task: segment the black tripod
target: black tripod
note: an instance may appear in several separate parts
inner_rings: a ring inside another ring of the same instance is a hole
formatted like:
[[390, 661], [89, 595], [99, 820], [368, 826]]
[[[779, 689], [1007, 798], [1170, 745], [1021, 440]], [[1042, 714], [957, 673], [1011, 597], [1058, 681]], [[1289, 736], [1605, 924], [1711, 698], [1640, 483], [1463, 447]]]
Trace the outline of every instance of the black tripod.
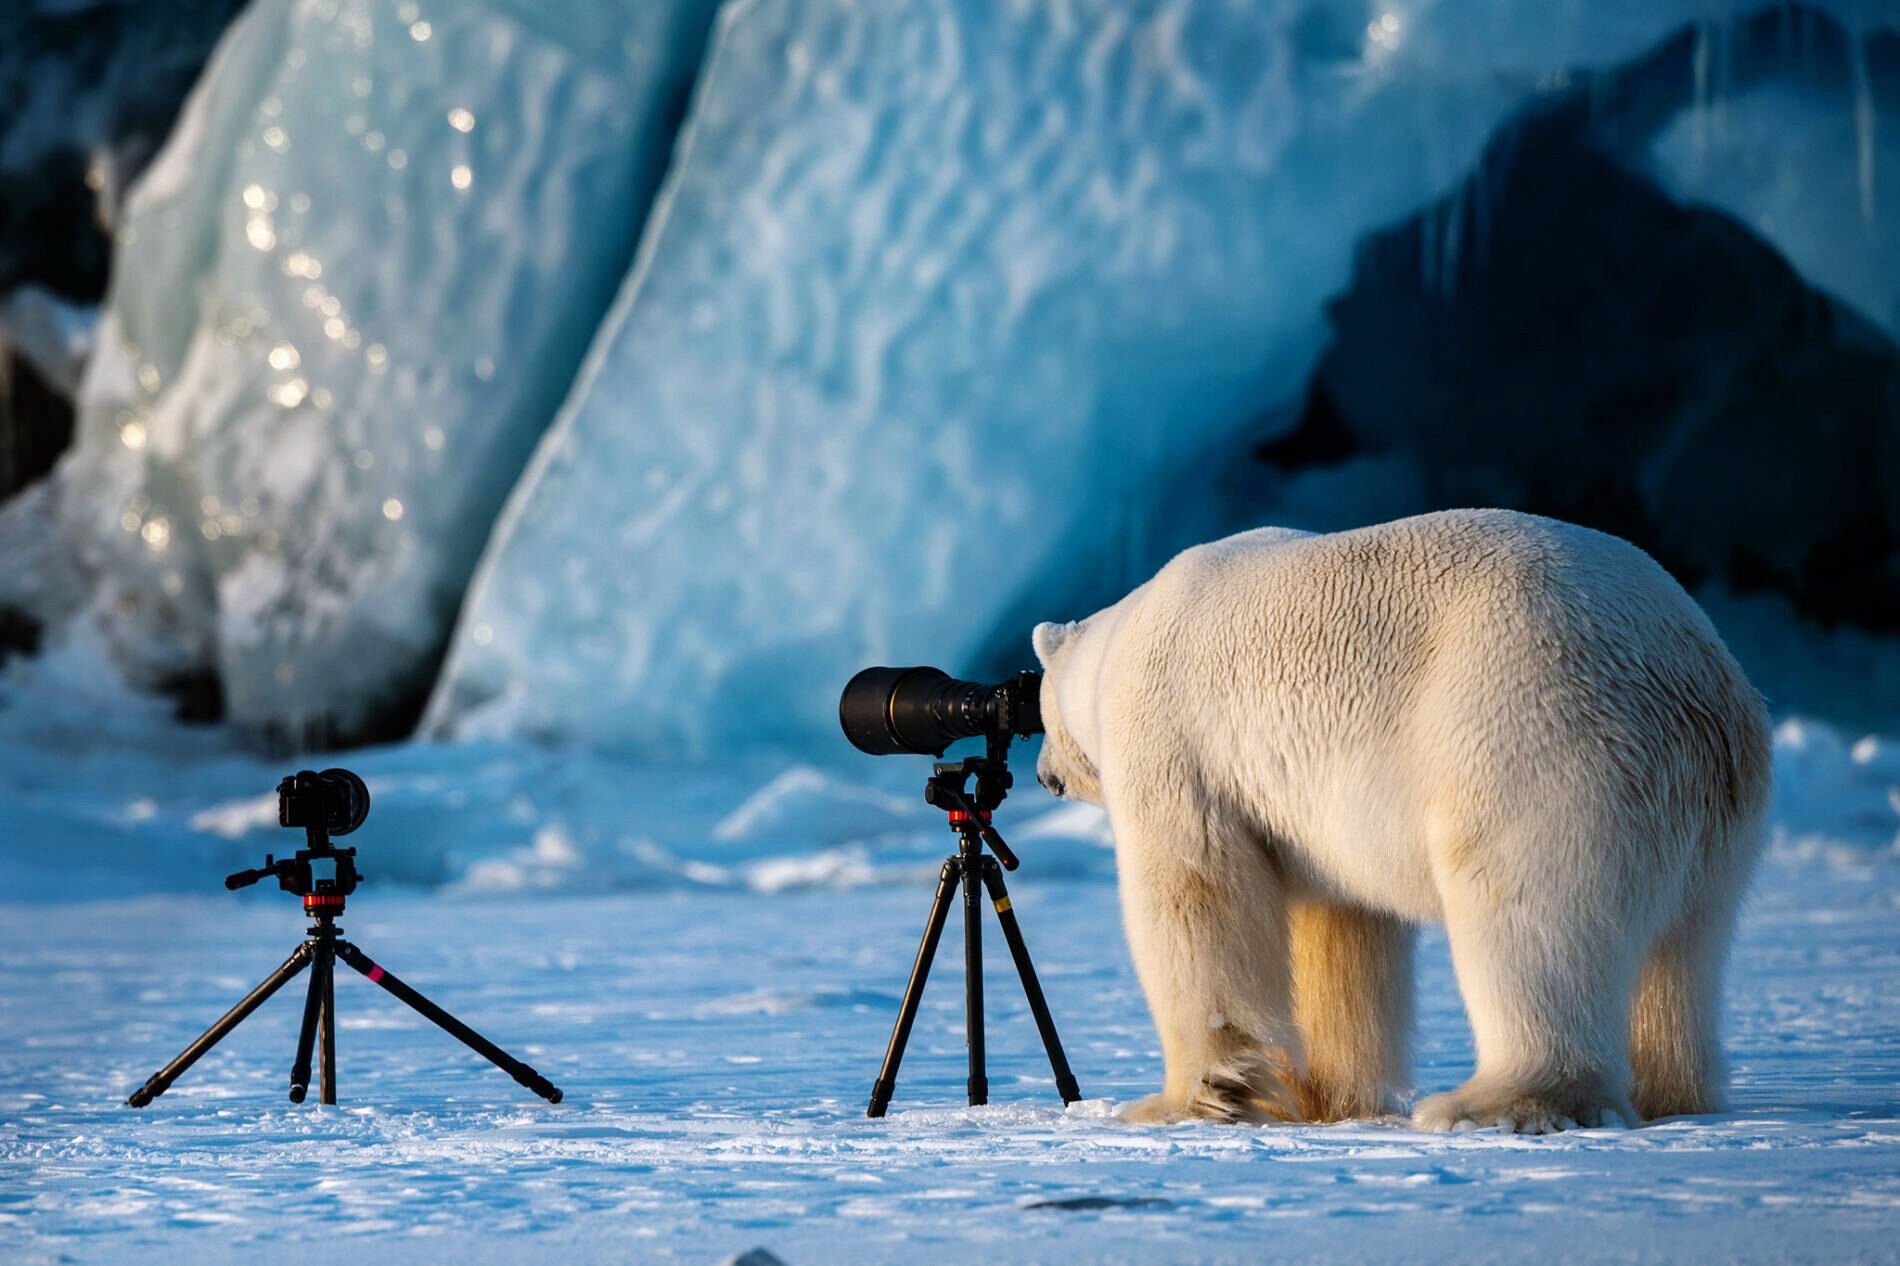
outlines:
[[[306, 915], [314, 920], [306, 938], [282, 965], [127, 1099], [128, 1105], [140, 1109], [165, 1092], [179, 1076], [306, 966], [312, 968], [289, 1090], [290, 1101], [303, 1103], [309, 1087], [313, 1047], [317, 1048], [320, 1103], [336, 1104], [334, 969], [338, 958], [509, 1074], [522, 1086], [553, 1103], [561, 1102], [564, 1093], [527, 1064], [517, 1060], [373, 961], [360, 949], [340, 937], [335, 921], [360, 877], [354, 866], [355, 848], [336, 849], [329, 839], [329, 830], [353, 830], [367, 813], [367, 790], [348, 771], [327, 771], [321, 776], [303, 772], [280, 785], [280, 818], [285, 825], [304, 825], [307, 846], [282, 862], [267, 855], [263, 867], [227, 875], [224, 886], [233, 890], [276, 876], [282, 889], [300, 895]], [[300, 813], [292, 797], [316, 793], [298, 789], [303, 782], [341, 774], [355, 782], [360, 801], [353, 814]]]
[[[1002, 869], [1015, 870], [1020, 863], [990, 823], [993, 809], [1003, 800], [1013, 780], [1005, 764], [1010, 735], [990, 733], [986, 757], [935, 764], [925, 792], [925, 801], [947, 811], [949, 823], [959, 834], [959, 848], [943, 865], [922, 941], [906, 987], [900, 1010], [867, 1111], [869, 1118], [883, 1117], [893, 1096], [898, 1071], [957, 885], [961, 882], [964, 908], [965, 998], [969, 1064], [968, 1101], [972, 1106], [988, 1103], [983, 1018], [980, 887], [988, 890], [1065, 1104], [1079, 1101], [1081, 1094], [1067, 1061], [1002, 878]], [[971, 776], [977, 779], [974, 804], [964, 788]], [[983, 853], [986, 843], [995, 857]]]

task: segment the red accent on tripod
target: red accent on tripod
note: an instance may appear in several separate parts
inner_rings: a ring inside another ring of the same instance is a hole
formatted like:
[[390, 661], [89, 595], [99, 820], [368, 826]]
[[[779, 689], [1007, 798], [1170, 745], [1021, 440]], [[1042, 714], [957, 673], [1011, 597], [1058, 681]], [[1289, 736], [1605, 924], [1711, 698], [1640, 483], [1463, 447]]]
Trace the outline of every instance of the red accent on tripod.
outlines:
[[[950, 824], [954, 826], [963, 824], [971, 820], [971, 815], [963, 810], [952, 809], [947, 811], [947, 817]], [[978, 811], [977, 817], [986, 824], [991, 821], [991, 812], [987, 810]]]
[[309, 894], [302, 898], [305, 912], [334, 911], [344, 909], [345, 899], [342, 895], [328, 894]]

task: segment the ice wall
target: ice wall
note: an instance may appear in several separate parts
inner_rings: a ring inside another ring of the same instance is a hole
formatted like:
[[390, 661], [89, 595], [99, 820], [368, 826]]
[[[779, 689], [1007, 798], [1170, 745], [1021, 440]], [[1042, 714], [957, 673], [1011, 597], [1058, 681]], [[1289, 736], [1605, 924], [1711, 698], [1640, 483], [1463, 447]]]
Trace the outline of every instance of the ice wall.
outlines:
[[1174, 544], [1210, 528], [1195, 463], [1235, 460], [1237, 433], [1264, 407], [1294, 393], [1318, 345], [1322, 302], [1345, 283], [1353, 241], [1453, 184], [1506, 112], [1563, 81], [1565, 67], [1624, 59], [1687, 21], [1727, 11], [1698, 1], [1529, 6], [1516, 3], [1085, 3], [1060, 6], [935, 2], [890, 6], [794, 0], [727, 7], [659, 215], [574, 392], [510, 501], [472, 590], [425, 726], [434, 735], [557, 734], [635, 750], [713, 753], [760, 742], [834, 745], [836, 690], [858, 665], [923, 660], [966, 672], [1000, 630], [1027, 627], [1134, 581]]
[[1735, 78], [1736, 43], [1711, 33], [1700, 50], [1707, 85], [1692, 108], [1679, 114], [1648, 149], [1648, 169], [1662, 186], [1684, 201], [1718, 206], [1770, 240], [1808, 280], [1840, 296], [1893, 335], [1900, 338], [1900, 6], [1889, 11], [1887, 28], [1843, 33], [1799, 14], [1774, 27], [1784, 72], [1726, 93], [1717, 91], [1723, 78]]
[[82, 397], [77, 446], [49, 489], [7, 517], [0, 538], [18, 560], [30, 541], [39, 563], [0, 580], [0, 595], [47, 612], [85, 603], [135, 677], [149, 679], [215, 668], [233, 719], [282, 731], [371, 732], [425, 688], [489, 522], [561, 398], [629, 259], [711, 24], [706, 0], [596, 0], [586, 3], [257, 0], [227, 34], [166, 147], [134, 192], [117, 242], [111, 298]]

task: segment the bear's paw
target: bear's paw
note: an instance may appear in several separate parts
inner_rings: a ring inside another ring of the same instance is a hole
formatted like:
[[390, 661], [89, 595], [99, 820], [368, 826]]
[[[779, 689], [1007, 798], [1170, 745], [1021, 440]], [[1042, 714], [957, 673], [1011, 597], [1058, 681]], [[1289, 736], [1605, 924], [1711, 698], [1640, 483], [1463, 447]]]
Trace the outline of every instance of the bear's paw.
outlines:
[[1551, 1134], [1578, 1128], [1632, 1128], [1641, 1123], [1628, 1103], [1598, 1088], [1567, 1087], [1519, 1087], [1481, 1083], [1475, 1079], [1457, 1090], [1428, 1096], [1417, 1104], [1411, 1117], [1415, 1128], [1430, 1132], [1461, 1132], [1495, 1127], [1508, 1134]]

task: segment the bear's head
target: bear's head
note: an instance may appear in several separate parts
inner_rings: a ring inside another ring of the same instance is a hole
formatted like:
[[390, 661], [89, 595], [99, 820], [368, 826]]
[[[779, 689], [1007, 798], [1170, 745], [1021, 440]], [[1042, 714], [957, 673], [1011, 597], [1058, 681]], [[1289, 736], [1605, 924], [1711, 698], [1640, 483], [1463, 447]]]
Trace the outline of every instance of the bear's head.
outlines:
[[1065, 666], [1073, 666], [1083, 623], [1056, 624], [1047, 622], [1037, 625], [1032, 634], [1032, 643], [1043, 670], [1040, 699], [1045, 738], [1037, 766], [1037, 780], [1056, 797], [1101, 804], [1101, 792], [1096, 767], [1065, 720], [1064, 695], [1070, 705], [1066, 714], [1086, 723], [1083, 713], [1092, 711], [1092, 701], [1076, 693], [1092, 689], [1092, 682], [1073, 679], [1087, 674], [1069, 674], [1065, 683]]

